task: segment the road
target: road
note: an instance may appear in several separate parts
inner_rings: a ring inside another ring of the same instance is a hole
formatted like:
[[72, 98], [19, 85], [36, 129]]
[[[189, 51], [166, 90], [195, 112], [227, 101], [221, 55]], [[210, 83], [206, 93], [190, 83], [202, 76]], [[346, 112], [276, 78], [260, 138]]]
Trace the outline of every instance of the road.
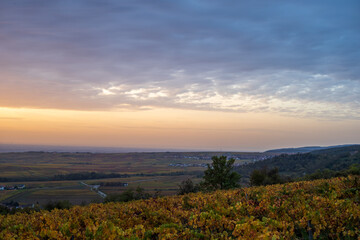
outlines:
[[80, 184], [85, 185], [83, 186], [89, 187], [91, 191], [95, 191], [97, 194], [103, 198], [106, 198], [107, 196], [108, 195], [103, 192], [99, 190], [100, 185], [89, 185], [83, 182], [80, 182]]
[[144, 182], [156, 180], [159, 178], [154, 178], [152, 179], [147, 179], [141, 180], [129, 181], [126, 183], [133, 183], [140, 182]]

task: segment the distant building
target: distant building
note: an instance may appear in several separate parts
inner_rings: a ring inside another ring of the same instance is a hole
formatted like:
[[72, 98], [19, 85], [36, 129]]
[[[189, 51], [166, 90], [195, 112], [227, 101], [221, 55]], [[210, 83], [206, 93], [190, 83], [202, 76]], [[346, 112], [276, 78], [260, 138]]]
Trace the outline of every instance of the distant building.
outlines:
[[0, 190], [5, 190], [5, 187], [4, 186], [0, 186]]
[[23, 205], [21, 205], [17, 208], [25, 209], [23, 208], [34, 208], [35, 206], [35, 204], [27, 204]]
[[23, 184], [15, 186], [18, 188], [16, 189], [24, 189], [26, 186]]

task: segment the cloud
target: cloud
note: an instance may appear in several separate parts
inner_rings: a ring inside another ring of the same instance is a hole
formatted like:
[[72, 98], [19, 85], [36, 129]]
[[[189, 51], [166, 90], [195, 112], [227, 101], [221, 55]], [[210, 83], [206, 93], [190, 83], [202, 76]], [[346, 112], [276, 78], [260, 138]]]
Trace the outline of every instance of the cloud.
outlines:
[[267, 111], [300, 116], [314, 116], [330, 118], [360, 118], [360, 93], [360, 70], [358, 66], [360, 45], [359, 16], [360, 5], [359, 1], [304, 1], [298, 2], [280, 1], [276, 4], [265, 1], [233, 1], [225, 5], [223, 1], [179, 1], [175, 2], [161, 1], [101, 1], [39, 1], [17, 4], [12, 1], [1, 1], [0, 6], [0, 98], [2, 106], [15, 106], [76, 109], [114, 109], [125, 106], [136, 109], [152, 107], [164, 107], [246, 112]]

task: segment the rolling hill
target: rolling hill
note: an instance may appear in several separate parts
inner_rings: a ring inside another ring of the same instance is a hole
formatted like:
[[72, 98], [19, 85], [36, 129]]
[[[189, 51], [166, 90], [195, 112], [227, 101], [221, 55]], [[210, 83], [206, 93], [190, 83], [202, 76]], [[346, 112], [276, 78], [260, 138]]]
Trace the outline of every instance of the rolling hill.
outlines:
[[240, 173], [244, 178], [248, 178], [251, 172], [256, 169], [277, 167], [280, 174], [287, 175], [293, 177], [300, 177], [306, 174], [310, 174], [318, 170], [328, 169], [333, 170], [341, 170], [349, 168], [353, 164], [360, 164], [360, 145], [349, 145], [351, 146], [340, 147], [336, 147], [318, 150], [307, 153], [287, 154], [283, 154], [261, 161], [237, 167], [236, 171]]
[[325, 150], [335, 148], [339, 148], [348, 146], [352, 146], [354, 144], [348, 144], [344, 145], [340, 145], [321, 147], [323, 146], [310, 146], [294, 148], [286, 148], [274, 149], [266, 151], [264, 152], [267, 153], [281, 153], [285, 154], [302, 153], [306, 153], [319, 150]]

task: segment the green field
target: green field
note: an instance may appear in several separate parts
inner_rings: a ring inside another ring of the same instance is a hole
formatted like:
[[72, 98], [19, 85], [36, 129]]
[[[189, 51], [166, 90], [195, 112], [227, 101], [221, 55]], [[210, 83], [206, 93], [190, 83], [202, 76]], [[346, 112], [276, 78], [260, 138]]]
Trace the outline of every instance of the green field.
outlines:
[[[68, 200], [74, 204], [94, 202], [101, 202], [102, 198], [95, 192], [80, 183], [80, 181], [90, 185], [100, 184], [102, 182], [123, 182], [128, 183], [128, 187], [118, 186], [106, 186], [100, 187], [100, 190], [106, 194], [120, 193], [127, 188], [135, 188], [139, 186], [145, 189], [145, 191], [151, 193], [160, 192], [161, 195], [171, 195], [177, 192], [178, 186], [182, 181], [189, 178], [196, 182], [200, 181], [199, 175], [206, 169], [206, 164], [211, 163], [211, 157], [215, 155], [228, 155], [236, 158], [236, 164], [242, 164], [263, 156], [263, 153], [232, 153], [210, 152], [184, 152], [176, 153], [172, 152], [156, 153], [124, 153], [112, 154], [37, 152], [26, 152], [24, 153], [0, 153], [0, 178], [12, 179], [17, 180], [13, 182], [5, 181], [0, 182], [0, 186], [13, 186], [19, 184], [25, 184], [27, 189], [21, 190], [12, 190], [0, 191], [0, 201], [3, 202], [15, 201], [21, 204], [37, 203], [44, 204], [49, 201]], [[81, 173], [86, 172], [129, 174], [129, 177], [117, 178], [92, 179], [60, 181], [50, 181], [53, 176], [59, 174]], [[180, 173], [182, 174], [170, 175], [170, 173]]]
[[[42, 205], [50, 201], [68, 200], [73, 204], [77, 204], [95, 202], [102, 202], [103, 200], [98, 194], [82, 184], [78, 181], [38, 181], [34, 182], [24, 182], [26, 189], [20, 190], [14, 190], [0, 191], [0, 202], [8, 202], [13, 201], [25, 204], [38, 203]], [[178, 189], [178, 184], [190, 177], [196, 182], [200, 181], [200, 178], [197, 178], [191, 175], [182, 175], [180, 176], [167, 176], [145, 177], [114, 178], [106, 179], [83, 180], [83, 182], [90, 185], [95, 185], [104, 182], [121, 182], [128, 183], [128, 187], [118, 186], [108, 186], [100, 187], [100, 190], [106, 194], [113, 194], [120, 193], [128, 188], [136, 188], [139, 186], [143, 188], [151, 194], [155, 194], [156, 192], [162, 195], [175, 195]], [[0, 185], [13, 185], [18, 184], [18, 182], [2, 182]]]
[[[170, 167], [169, 164], [181, 163], [182, 164], [204, 164], [211, 162], [211, 157], [215, 155], [227, 154], [238, 158], [236, 162], [238, 164], [251, 161], [251, 158], [256, 158], [261, 157], [264, 153], [235, 153], [203, 152], [197, 153], [185, 152], [175, 153], [171, 152], [161, 153], [125, 153], [111, 154], [75, 153], [27, 152], [25, 153], [0, 153], [0, 177], [7, 178], [30, 177], [50, 177], [56, 174], [64, 174], [82, 172], [88, 172], [92, 171], [106, 173], [136, 174], [141, 173], [147, 174], [160, 173], [166, 173], [180, 171], [203, 171], [204, 167], [191, 166], [183, 167]], [[245, 156], [250, 159], [242, 158]]]
[[[47, 203], [50, 201], [56, 201], [67, 200], [74, 204], [88, 203], [93, 202], [101, 202], [102, 200], [100, 196], [86, 187], [75, 181], [57, 181], [55, 182], [25, 182], [26, 186], [26, 189], [18, 190], [12, 190], [0, 191], [0, 202], [8, 202], [12, 201], [17, 202], [21, 204], [27, 204], [38, 203], [42, 205]], [[11, 185], [16, 183], [0, 183], [0, 185]]]

